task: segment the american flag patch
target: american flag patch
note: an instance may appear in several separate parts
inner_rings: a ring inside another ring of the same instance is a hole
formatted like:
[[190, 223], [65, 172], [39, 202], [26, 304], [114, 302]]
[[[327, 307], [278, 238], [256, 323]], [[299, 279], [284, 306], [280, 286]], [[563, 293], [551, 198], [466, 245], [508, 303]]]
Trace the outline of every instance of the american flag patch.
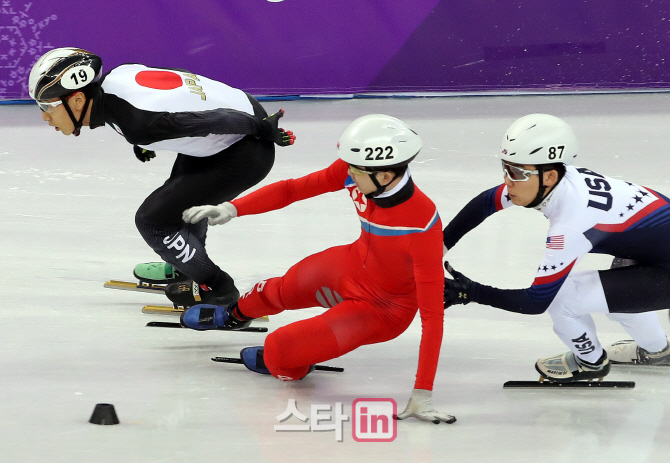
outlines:
[[564, 235], [559, 235], [555, 236], [551, 236], [547, 237], [546, 244], [546, 248], [559, 250], [564, 249]]

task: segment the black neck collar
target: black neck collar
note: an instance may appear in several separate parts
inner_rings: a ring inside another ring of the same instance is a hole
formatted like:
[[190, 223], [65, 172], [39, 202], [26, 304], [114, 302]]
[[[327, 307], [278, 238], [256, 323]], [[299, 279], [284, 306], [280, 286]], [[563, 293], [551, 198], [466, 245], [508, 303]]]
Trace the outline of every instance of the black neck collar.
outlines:
[[399, 191], [392, 195], [387, 197], [379, 198], [372, 198], [372, 201], [378, 206], [384, 208], [390, 208], [401, 204], [411, 198], [414, 192], [415, 187], [413, 181], [411, 177], [409, 177], [407, 182]]
[[90, 129], [94, 129], [101, 126], [105, 126], [103, 98], [104, 100], [104, 93], [101, 88], [100, 91], [96, 93], [94, 97], [92, 97], [91, 106], [92, 104], [91, 114], [89, 124]]

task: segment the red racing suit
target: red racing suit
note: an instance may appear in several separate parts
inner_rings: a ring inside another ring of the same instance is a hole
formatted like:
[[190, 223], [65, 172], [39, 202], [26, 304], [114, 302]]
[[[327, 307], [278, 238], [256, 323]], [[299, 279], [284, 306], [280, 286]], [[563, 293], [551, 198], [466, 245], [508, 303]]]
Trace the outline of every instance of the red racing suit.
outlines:
[[[267, 337], [264, 348], [264, 362], [272, 374], [282, 380], [300, 379], [308, 373], [310, 365], [340, 356], [360, 346], [392, 340], [406, 330], [419, 309], [422, 323], [422, 332], [415, 388], [432, 390], [443, 333], [443, 296], [442, 243], [441, 222], [435, 204], [414, 185], [410, 177], [400, 193], [390, 197], [387, 202], [366, 199], [348, 175], [348, 165], [339, 159], [329, 167], [301, 178], [276, 182], [232, 202], [240, 216], [262, 213], [282, 208], [294, 202], [346, 188], [353, 201], [361, 223], [361, 235], [356, 241], [348, 245], [334, 247], [308, 257], [295, 265], [282, 277], [261, 281], [238, 301], [238, 310], [245, 316], [255, 318], [288, 310], [319, 306], [329, 308], [322, 315], [292, 323], [273, 332]], [[394, 202], [393, 197], [399, 195], [403, 198]]]

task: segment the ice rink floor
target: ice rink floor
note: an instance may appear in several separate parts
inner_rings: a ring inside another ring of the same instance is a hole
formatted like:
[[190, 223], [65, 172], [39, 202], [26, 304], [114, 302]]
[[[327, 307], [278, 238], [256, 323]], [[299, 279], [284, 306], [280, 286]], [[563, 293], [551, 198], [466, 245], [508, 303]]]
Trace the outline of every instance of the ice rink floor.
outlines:
[[[344, 415], [352, 416], [352, 403], [359, 398], [392, 398], [402, 411], [414, 384], [420, 334], [418, 317], [407, 332], [391, 342], [364, 347], [328, 363], [346, 368], [344, 373], [314, 372], [300, 382], [288, 383], [249, 372], [242, 366], [211, 362], [212, 356], [236, 356], [243, 347], [263, 344], [264, 334], [209, 332], [144, 327], [148, 321], [177, 321], [176, 317], [141, 314], [142, 305], [168, 302], [159, 295], [103, 289], [106, 279], [131, 279], [134, 264], [157, 259], [135, 230], [134, 213], [145, 197], [168, 177], [175, 154], [161, 151], [151, 163], [138, 163], [129, 144], [109, 128], [83, 129], [80, 138], [65, 137], [42, 122], [37, 106], [0, 106], [0, 213], [2, 309], [0, 313], [0, 462], [321, 462], [552, 462], [661, 463], [670, 455], [670, 368], [613, 367], [609, 380], [634, 380], [638, 385], [633, 390], [502, 390], [506, 380], [536, 380], [535, 360], [568, 350], [554, 334], [549, 315], [522, 316], [475, 304], [452, 307], [446, 312], [444, 340], [432, 400], [438, 410], [457, 416], [457, 424], [437, 426], [413, 420], [399, 422], [394, 442], [356, 442], [350, 421], [344, 422], [341, 443], [335, 430], [275, 431], [276, 424], [305, 424], [294, 418], [282, 423], [277, 418], [294, 398], [301, 413], [309, 416], [312, 406], [343, 404]], [[275, 167], [262, 184], [298, 176], [326, 167], [334, 160], [337, 137], [351, 120], [367, 113], [385, 113], [404, 119], [423, 137], [425, 147], [413, 165], [414, 182], [435, 201], [445, 224], [475, 195], [503, 181], [496, 154], [503, 133], [516, 118], [536, 111], [561, 116], [573, 126], [582, 145], [577, 164], [611, 176], [621, 177], [670, 194], [670, 94], [633, 94], [401, 99], [325, 100], [263, 103], [268, 110], [286, 109], [283, 125], [299, 137], [294, 147], [278, 149]], [[361, 228], [347, 193], [338, 191], [264, 215], [240, 218], [209, 230], [208, 252], [246, 291], [259, 279], [282, 275], [293, 263], [319, 250], [356, 240]], [[543, 252], [548, 223], [541, 213], [516, 208], [492, 216], [447, 255], [453, 266], [474, 280], [503, 288], [529, 287]], [[113, 427], [87, 423], [96, 403], [113, 403], [121, 423]], [[595, 315], [602, 344], [627, 338], [621, 326]], [[318, 314], [321, 308], [274, 315], [266, 325], [271, 330], [295, 320]], [[588, 256], [579, 268], [608, 268], [609, 256]], [[665, 330], [670, 331], [667, 311], [658, 313]]]

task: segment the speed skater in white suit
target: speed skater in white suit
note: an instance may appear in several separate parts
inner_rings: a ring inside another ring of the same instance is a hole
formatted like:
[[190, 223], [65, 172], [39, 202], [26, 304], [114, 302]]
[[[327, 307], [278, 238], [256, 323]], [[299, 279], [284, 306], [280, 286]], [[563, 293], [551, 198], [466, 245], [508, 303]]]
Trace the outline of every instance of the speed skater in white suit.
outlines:
[[[483, 192], [468, 203], [443, 230], [445, 250], [453, 248], [460, 239], [494, 213], [514, 205], [534, 209], [543, 213], [550, 221], [544, 257], [538, 268], [535, 279], [529, 288], [508, 290], [482, 285], [451, 269], [453, 279], [445, 280], [445, 306], [475, 302], [513, 312], [527, 314], [549, 313], [553, 320], [555, 333], [571, 349], [567, 353], [537, 360], [536, 368], [542, 377], [558, 383], [605, 377], [609, 372], [611, 363], [662, 365], [670, 365], [670, 347], [654, 310], [670, 308], [670, 200], [661, 194], [637, 184], [609, 177], [572, 165], [578, 151], [577, 139], [571, 127], [559, 118], [544, 114], [531, 114], [519, 119], [510, 126], [503, 139], [500, 150], [505, 183]], [[602, 348], [590, 313], [604, 313], [611, 319], [620, 323], [633, 339]], [[614, 255], [613, 267], [607, 270], [571, 271], [587, 252]]]

